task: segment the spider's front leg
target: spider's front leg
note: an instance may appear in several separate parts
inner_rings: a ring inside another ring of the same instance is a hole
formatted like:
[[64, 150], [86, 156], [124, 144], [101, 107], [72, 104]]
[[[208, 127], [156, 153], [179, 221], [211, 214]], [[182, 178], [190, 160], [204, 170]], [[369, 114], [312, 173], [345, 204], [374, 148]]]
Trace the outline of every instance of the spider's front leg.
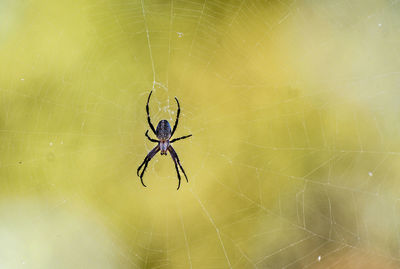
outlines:
[[188, 179], [184, 170], [180, 163], [180, 162], [179, 158], [177, 154], [171, 145], [169, 145], [168, 150], [169, 151], [174, 162], [178, 177], [178, 186], [177, 190], [179, 190], [180, 186], [181, 177], [179, 171], [178, 166], [178, 164], [183, 173], [187, 182], [188, 182]]
[[[144, 187], [148, 187], [144, 184], [143, 180], [143, 176], [148, 164], [150, 161], [154, 156], [160, 149], [160, 147], [158, 144], [156, 147], [151, 150], [145, 158], [141, 165], [139, 166], [137, 170], [137, 174], [140, 178], [141, 180], [141, 182]], [[140, 176], [139, 175], [140, 169], [141, 169], [144, 164], [144, 167], [140, 175]]]

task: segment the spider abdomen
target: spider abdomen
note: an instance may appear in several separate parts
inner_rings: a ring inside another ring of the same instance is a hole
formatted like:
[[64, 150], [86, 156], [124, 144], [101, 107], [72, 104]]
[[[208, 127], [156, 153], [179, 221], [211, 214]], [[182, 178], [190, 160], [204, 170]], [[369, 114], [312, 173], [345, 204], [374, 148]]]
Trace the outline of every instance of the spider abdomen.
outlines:
[[158, 138], [158, 139], [163, 140], [168, 140], [171, 136], [171, 127], [168, 121], [166, 120], [161, 120], [158, 124], [156, 130], [156, 134]]

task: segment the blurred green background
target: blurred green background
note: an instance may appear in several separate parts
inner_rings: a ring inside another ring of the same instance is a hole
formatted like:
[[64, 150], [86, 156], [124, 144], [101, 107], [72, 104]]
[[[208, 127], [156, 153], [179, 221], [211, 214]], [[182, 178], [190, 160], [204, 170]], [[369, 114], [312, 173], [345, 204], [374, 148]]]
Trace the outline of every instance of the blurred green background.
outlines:
[[[2, 0], [0, 7], [0, 268], [369, 268], [395, 268], [400, 266], [400, 158], [400, 87], [400, 2], [387, 0], [361, 1], [244, 1], [145, 0], [21, 1]], [[181, 103], [182, 112], [176, 136], [193, 134], [192, 138], [177, 142], [174, 146], [189, 177], [189, 183], [183, 182], [178, 192], [175, 168], [170, 157], [158, 155], [151, 161], [144, 177], [147, 188], [143, 188], [135, 171], [153, 145], [143, 136], [147, 128], [145, 105], [149, 91], [153, 90], [150, 110], [154, 125], [163, 118], [173, 122], [176, 115], [175, 95]]]

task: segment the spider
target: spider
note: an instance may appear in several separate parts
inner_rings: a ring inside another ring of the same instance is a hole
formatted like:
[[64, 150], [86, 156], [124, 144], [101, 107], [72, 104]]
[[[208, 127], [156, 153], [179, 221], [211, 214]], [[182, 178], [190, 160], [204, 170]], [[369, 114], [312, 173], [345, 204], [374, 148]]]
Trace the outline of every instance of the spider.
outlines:
[[[179, 140], [187, 138], [192, 136], [192, 134], [184, 136], [170, 140], [174, 134], [177, 127], [180, 113], [180, 105], [178, 99], [175, 97], [178, 107], [176, 120], [173, 128], [171, 132], [171, 126], [167, 120], [161, 120], [158, 124], [156, 130], [151, 122], [149, 111], [149, 103], [152, 92], [152, 90], [148, 96], [147, 105], [146, 103], [147, 120], [151, 130], [156, 136], [159, 140], [151, 138], [148, 134], [148, 129], [145, 133], [145, 136], [152, 142], [157, 143], [157, 146], [152, 149], [147, 155], [142, 163], [137, 170], [137, 174], [140, 178], [143, 186], [147, 187], [143, 181], [143, 176], [148, 164], [153, 157], [161, 150], [161, 155], [167, 155], [167, 151], [169, 151], [174, 162], [177, 173], [178, 179], [178, 185], [177, 190], [179, 190], [181, 181], [180, 171], [179, 173], [178, 164], [185, 177], [188, 183], [188, 179], [184, 170], [181, 164], [178, 156], [171, 144]], [[140, 169], [144, 166], [143, 169], [139, 176]]]

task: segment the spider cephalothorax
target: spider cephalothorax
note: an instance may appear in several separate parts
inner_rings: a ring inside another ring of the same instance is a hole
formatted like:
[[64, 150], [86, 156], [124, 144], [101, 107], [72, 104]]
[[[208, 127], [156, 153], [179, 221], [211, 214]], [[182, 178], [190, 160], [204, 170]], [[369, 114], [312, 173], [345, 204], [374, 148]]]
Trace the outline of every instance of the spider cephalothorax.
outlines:
[[[151, 122], [149, 111], [149, 106], [148, 106], [152, 92], [151, 90], [148, 98], [146, 106], [147, 118], [150, 128], [159, 140], [153, 139], [148, 135], [148, 129], [144, 135], [152, 142], [158, 143], [157, 146], [150, 151], [142, 163], [137, 169], [137, 173], [141, 180], [142, 185], [145, 187], [147, 186], [143, 183], [143, 176], [149, 162], [155, 155], [159, 151], [161, 151], [161, 155], [167, 155], [167, 151], [169, 151], [174, 162], [178, 177], [178, 190], [180, 187], [180, 183], [181, 179], [178, 167], [178, 164], [183, 173], [188, 183], [188, 180], [185, 172], [183, 168], [180, 163], [179, 158], [171, 144], [176, 141], [187, 138], [193, 135], [190, 135], [185, 136], [181, 137], [170, 140], [174, 133], [177, 127], [180, 113], [180, 106], [177, 98], [175, 97], [178, 106], [177, 117], [173, 128], [171, 131], [171, 126], [167, 120], [161, 120], [158, 124], [156, 130]], [[142, 171], [139, 176], [140, 169], [144, 166]]]

